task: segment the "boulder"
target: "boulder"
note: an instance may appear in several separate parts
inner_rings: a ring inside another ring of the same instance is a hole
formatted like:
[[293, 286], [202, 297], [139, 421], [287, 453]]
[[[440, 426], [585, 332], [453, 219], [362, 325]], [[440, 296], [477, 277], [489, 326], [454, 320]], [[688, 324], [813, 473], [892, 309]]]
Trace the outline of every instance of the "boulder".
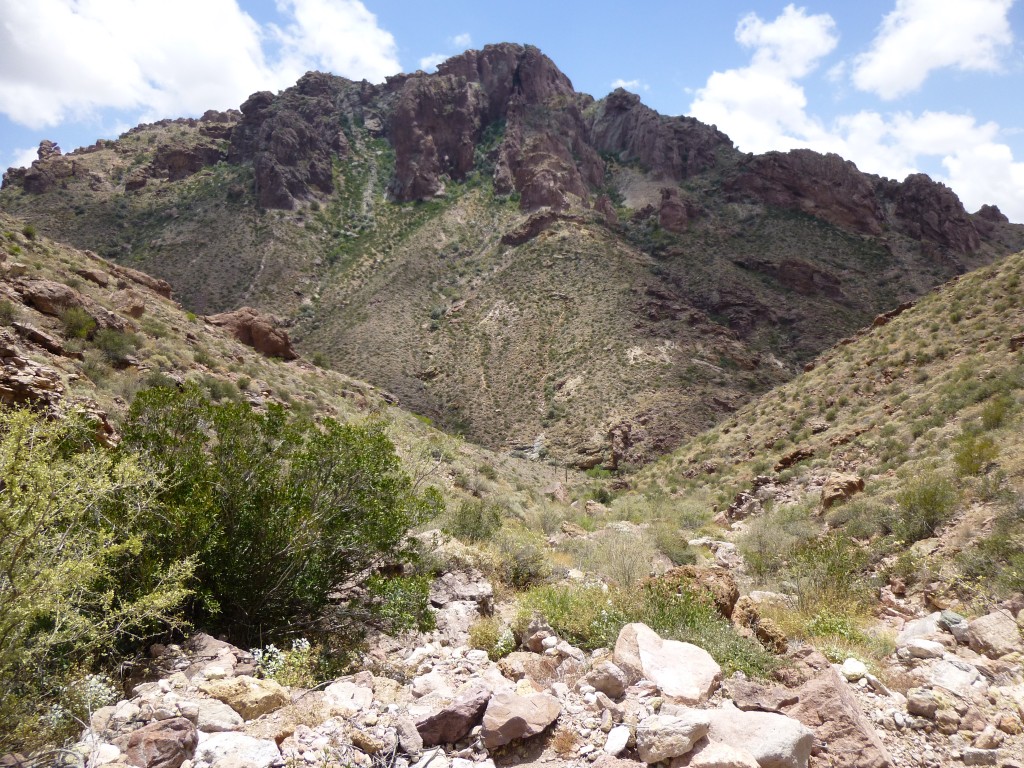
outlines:
[[609, 732], [603, 749], [606, 754], [614, 756], [618, 756], [626, 749], [631, 735], [629, 727], [624, 725], [618, 725], [611, 728]]
[[179, 768], [185, 760], [189, 760], [195, 755], [198, 741], [198, 734], [195, 724], [184, 718], [176, 717], [151, 723], [132, 732], [123, 744], [123, 751], [129, 763], [140, 768]]
[[201, 684], [199, 689], [208, 695], [225, 703], [247, 720], [253, 719], [273, 711], [290, 703], [288, 692], [274, 680], [257, 679], [247, 675], [219, 680], [212, 680]]
[[828, 509], [835, 504], [850, 498], [864, 489], [864, 480], [859, 476], [852, 474], [832, 473], [827, 479], [821, 493], [821, 501], [823, 509]]
[[815, 733], [799, 721], [783, 715], [763, 712], [744, 712], [728, 703], [719, 709], [708, 711], [710, 718], [708, 740], [746, 749], [756, 759], [761, 768], [807, 768]]
[[422, 740], [423, 746], [427, 748], [455, 742], [465, 737], [478, 724], [491, 697], [491, 691], [485, 684], [477, 682], [458, 694], [451, 702], [416, 720], [416, 729]]
[[212, 325], [224, 328], [243, 344], [252, 347], [265, 356], [292, 360], [298, 357], [292, 346], [287, 332], [279, 327], [279, 320], [250, 307], [242, 307], [236, 310], [206, 317], [207, 322]]
[[623, 626], [616, 643], [613, 660], [628, 676], [631, 683], [644, 678], [654, 682], [667, 698], [689, 705], [703, 703], [714, 692], [722, 678], [721, 668], [707, 652], [692, 644], [663, 639], [649, 627], [641, 623], [634, 623]]
[[636, 738], [637, 751], [641, 759], [648, 763], [656, 763], [686, 754], [691, 750], [696, 742], [708, 733], [710, 722], [708, 714], [700, 710], [689, 710], [676, 716], [664, 715], [653, 715], [640, 722], [637, 727]]
[[226, 704], [216, 699], [199, 699], [196, 703], [198, 712], [196, 724], [199, 730], [208, 733], [234, 731], [241, 729], [244, 724], [244, 720], [236, 711]]
[[927, 616], [906, 622], [903, 628], [898, 634], [896, 640], [897, 645], [906, 645], [912, 638], [927, 638], [938, 633], [939, 629], [939, 624], [941, 616], [940, 612], [935, 612]]
[[479, 611], [482, 615], [490, 615], [493, 609], [493, 599], [494, 593], [492, 585], [478, 570], [470, 570], [448, 571], [433, 581], [430, 586], [429, 597], [431, 604], [436, 607], [441, 608], [455, 601], [466, 601], [476, 603]]
[[973, 620], [969, 622], [967, 636], [969, 646], [974, 651], [995, 659], [1010, 653], [1023, 650], [1020, 632], [1017, 622], [1009, 613], [997, 611]]
[[241, 733], [223, 733], [202, 734], [195, 752], [195, 762], [202, 761], [215, 766], [222, 760], [231, 759], [233, 766], [244, 766], [244, 768], [267, 768], [281, 760], [281, 754], [275, 741], [267, 739], [261, 739]]
[[849, 688], [833, 669], [829, 666], [794, 692], [798, 698], [796, 705], [787, 709], [786, 714], [813, 729], [815, 741], [823, 745], [834, 768], [892, 768], [893, 759], [862, 712], [860, 705]]
[[941, 658], [945, 652], [945, 646], [938, 642], [921, 638], [913, 638], [905, 645], [911, 657], [921, 659]]
[[612, 662], [606, 660], [597, 663], [582, 680], [589, 685], [613, 699], [621, 697], [629, 683], [628, 677], [622, 669]]
[[744, 711], [758, 711], [782, 713], [784, 708], [796, 704], [800, 697], [792, 690], [780, 685], [773, 685], [769, 686], [758, 682], [736, 678], [729, 678], [725, 684], [727, 691], [735, 706]]
[[[759, 768], [759, 763], [751, 753], [742, 747], [734, 746], [718, 742], [710, 742], [705, 740], [696, 744], [690, 756], [685, 768]], [[671, 768], [677, 768], [674, 760]]]
[[486, 749], [493, 749], [517, 739], [527, 738], [540, 733], [558, 718], [562, 708], [560, 702], [555, 697], [545, 693], [523, 696], [512, 693], [498, 693], [491, 697], [484, 714], [482, 735]]

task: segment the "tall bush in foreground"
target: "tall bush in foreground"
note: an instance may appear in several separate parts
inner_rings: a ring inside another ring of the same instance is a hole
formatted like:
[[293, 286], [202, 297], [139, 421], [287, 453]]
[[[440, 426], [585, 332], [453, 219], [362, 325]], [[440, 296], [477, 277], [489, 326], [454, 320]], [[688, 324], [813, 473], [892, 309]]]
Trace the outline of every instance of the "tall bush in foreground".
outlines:
[[[156, 546], [149, 555], [164, 563], [193, 555], [197, 560], [198, 599], [193, 607], [195, 618], [241, 642], [255, 643], [282, 635], [351, 628], [354, 623], [378, 622], [393, 628], [420, 622], [428, 616], [424, 584], [379, 575], [382, 566], [399, 566], [414, 556], [406, 531], [437, 512], [439, 497], [433, 489], [420, 493], [403, 469], [382, 424], [342, 424], [328, 418], [319, 425], [272, 405], [261, 413], [244, 403], [210, 404], [195, 385], [182, 390], [156, 389], [140, 393], [133, 404], [122, 444], [125, 450], [139, 452], [164, 481], [158, 496], [160, 516], [153, 526]], [[344, 598], [345, 610], [328, 611], [332, 592]]]
[[[145, 518], [154, 512], [158, 485], [132, 456], [117, 456], [92, 442], [88, 425], [75, 419], [52, 422], [28, 411], [0, 410], [0, 748], [57, 740], [82, 728], [74, 719], [88, 714], [67, 709], [67, 704], [90, 668], [119, 647], [178, 624], [178, 608], [187, 596], [192, 561], [186, 558], [168, 558], [159, 569], [145, 572], [135, 560], [147, 548]], [[62, 704], [67, 717], [40, 719], [43, 707]]]

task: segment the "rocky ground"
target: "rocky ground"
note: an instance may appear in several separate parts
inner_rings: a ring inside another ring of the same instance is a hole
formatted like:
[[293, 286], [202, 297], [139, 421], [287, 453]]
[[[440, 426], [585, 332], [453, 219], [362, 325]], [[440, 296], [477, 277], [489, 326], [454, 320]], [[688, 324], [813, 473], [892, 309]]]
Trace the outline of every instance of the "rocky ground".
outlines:
[[[430, 596], [438, 616], [438, 631], [405, 639], [379, 638], [367, 653], [363, 671], [312, 690], [287, 688], [260, 676], [252, 654], [200, 633], [181, 646], [155, 646], [151, 651], [159, 677], [135, 686], [130, 697], [96, 711], [74, 750], [81, 764], [157, 768], [240, 768], [244, 766], [352, 766], [400, 768], [465, 768], [538, 764], [606, 768], [633, 768], [640, 763], [709, 768], [894, 767], [975, 765], [1024, 766], [1022, 642], [1015, 614], [1023, 607], [1012, 603], [971, 621], [949, 611], [914, 617], [905, 601], [887, 593], [888, 623], [897, 633], [897, 650], [878, 677], [856, 658], [837, 666], [811, 647], [790, 642], [776, 681], [748, 680], [739, 673], [724, 679], [720, 666], [700, 647], [661, 638], [642, 623], [624, 626], [614, 648], [586, 653], [561, 639], [540, 618], [532, 621], [517, 650], [497, 661], [468, 646], [468, 626], [481, 615], [494, 611], [492, 586], [476, 571], [449, 572], [435, 582]], [[719, 589], [733, 615], [754, 613], [763, 593], [739, 598]], [[731, 585], [726, 569], [709, 568], [721, 584]]]

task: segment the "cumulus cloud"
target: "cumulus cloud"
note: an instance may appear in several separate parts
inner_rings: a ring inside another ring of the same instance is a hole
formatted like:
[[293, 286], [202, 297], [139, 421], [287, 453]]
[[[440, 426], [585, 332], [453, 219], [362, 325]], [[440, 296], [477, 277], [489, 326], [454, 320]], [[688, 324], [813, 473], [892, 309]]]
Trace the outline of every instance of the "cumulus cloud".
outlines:
[[428, 56], [424, 56], [420, 61], [420, 68], [425, 72], [433, 72], [442, 61], [447, 61], [449, 57], [447, 53], [433, 53]]
[[464, 49], [469, 49], [472, 45], [472, 37], [468, 32], [453, 36], [450, 40], [451, 44], [457, 48]]
[[690, 114], [705, 122], [720, 126], [746, 151], [760, 152], [792, 146], [797, 141], [818, 141], [824, 138], [825, 130], [806, 113], [807, 101], [803, 87], [796, 81], [811, 72], [823, 57], [833, 51], [838, 42], [834, 20], [827, 14], [811, 15], [791, 4], [773, 22], [766, 22], [752, 12], [738, 23], [735, 36], [740, 45], [753, 49], [750, 66], [712, 73], [704, 87], [698, 90], [690, 107]]
[[90, 118], [106, 108], [137, 111], [144, 119], [197, 113], [206, 109], [236, 106], [255, 90], [283, 88], [308, 69], [322, 68], [350, 77], [380, 79], [399, 70], [394, 38], [377, 26], [375, 17], [357, 0], [278, 0], [278, 9], [290, 19], [284, 27], [262, 27], [233, 0], [177, 0], [173, 3], [154, 3], [147, 0], [37, 0], [32, 3], [0, 0], [0, 111], [15, 122], [34, 128], [56, 125], [67, 118]]
[[613, 89], [622, 88], [634, 92], [641, 90], [648, 91], [650, 86], [638, 79], [626, 80], [622, 78], [617, 78], [609, 85]]
[[26, 168], [30, 166], [33, 161], [37, 159], [38, 150], [35, 146], [31, 148], [16, 148], [9, 153], [10, 162], [8, 167], [19, 168]]
[[[943, 169], [933, 176], [953, 188], [970, 211], [986, 203], [997, 203], [1012, 220], [1024, 222], [1024, 162], [1016, 161], [996, 122], [979, 122], [971, 115], [929, 110], [916, 114], [906, 111], [884, 112], [867, 109], [825, 121], [811, 111], [801, 80], [813, 72], [822, 59], [835, 48], [837, 39], [831, 17], [810, 15], [789, 5], [777, 19], [767, 23], [751, 13], [737, 25], [736, 40], [752, 50], [750, 65], [712, 74], [696, 93], [689, 112], [702, 121], [719, 126], [743, 151], [758, 152], [806, 147], [821, 152], [834, 152], [854, 161], [861, 170], [899, 180], [927, 165]], [[824, 79], [834, 82], [843, 78], [842, 64], [830, 67]], [[980, 54], [962, 60], [982, 62]], [[900, 1], [897, 11], [914, 3]]]
[[884, 99], [893, 99], [917, 90], [934, 70], [950, 67], [970, 71], [992, 71], [1000, 69], [1000, 56], [1011, 45], [1013, 37], [1007, 14], [1015, 0], [897, 0], [896, 8], [884, 18], [879, 32], [869, 49], [854, 60], [853, 81], [857, 88], [874, 93]]

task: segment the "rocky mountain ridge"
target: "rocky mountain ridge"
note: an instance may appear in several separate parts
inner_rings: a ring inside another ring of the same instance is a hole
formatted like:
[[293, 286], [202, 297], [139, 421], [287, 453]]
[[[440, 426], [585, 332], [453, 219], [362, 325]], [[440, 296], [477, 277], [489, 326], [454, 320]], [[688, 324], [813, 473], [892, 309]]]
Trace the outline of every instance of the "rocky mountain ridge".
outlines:
[[313, 72], [280, 94], [256, 93], [236, 112], [208, 113], [198, 120], [163, 121], [65, 156], [48, 143], [31, 169], [6, 173], [0, 207], [31, 219], [44, 232], [167, 278], [196, 312], [217, 312], [250, 305], [285, 317], [300, 348], [396, 394], [408, 407], [495, 449], [524, 451], [538, 445], [562, 463], [609, 467], [649, 461], [798, 370], [807, 360], [876, 316], [956, 275], [1024, 246], [1024, 230], [990, 206], [970, 215], [950, 190], [920, 175], [896, 182], [861, 173], [849, 162], [803, 150], [750, 157], [737, 151], [726, 135], [689, 117], [662, 117], [621, 89], [600, 100], [576, 92], [567, 77], [535, 47], [500, 44], [452, 58], [431, 74], [398, 75], [377, 86]]

